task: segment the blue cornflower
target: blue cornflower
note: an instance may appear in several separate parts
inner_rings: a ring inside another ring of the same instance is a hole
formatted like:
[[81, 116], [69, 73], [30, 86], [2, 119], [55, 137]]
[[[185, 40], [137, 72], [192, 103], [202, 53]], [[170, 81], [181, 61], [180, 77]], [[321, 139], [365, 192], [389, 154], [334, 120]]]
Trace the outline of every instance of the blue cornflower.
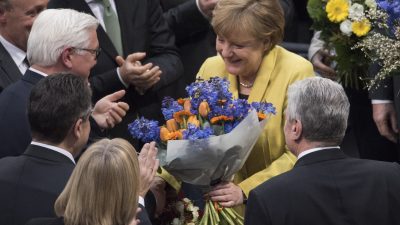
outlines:
[[264, 102], [254, 102], [250, 104], [252, 105], [251, 106], [257, 110], [257, 112], [260, 112], [264, 114], [276, 114], [276, 110], [272, 103]]
[[188, 127], [184, 132], [183, 130], [183, 139], [193, 140], [202, 139], [210, 137], [213, 133], [213, 130], [209, 127], [204, 128], [203, 130], [199, 127], [197, 127], [194, 125], [190, 123], [189, 122]]
[[382, 9], [387, 13], [389, 17], [387, 23], [393, 35], [396, 26], [400, 25], [400, 3], [399, 1], [391, 0], [393, 1], [387, 0], [378, 0], [377, 2], [378, 6]]
[[153, 141], [158, 141], [159, 139], [159, 130], [158, 121], [150, 120], [146, 119], [143, 117], [139, 118], [141, 119], [137, 119], [128, 125], [128, 129], [133, 138], [140, 140], [145, 143]]
[[233, 115], [236, 119], [241, 120], [247, 116], [249, 111], [251, 107], [251, 105], [246, 101], [248, 100], [242, 99], [235, 99], [232, 103], [233, 111]]
[[173, 114], [176, 112], [183, 110], [183, 107], [176, 101], [173, 98], [169, 97], [165, 97], [163, 101], [162, 102], [162, 109], [161, 109], [164, 116], [165, 120], [168, 120], [173, 118]]

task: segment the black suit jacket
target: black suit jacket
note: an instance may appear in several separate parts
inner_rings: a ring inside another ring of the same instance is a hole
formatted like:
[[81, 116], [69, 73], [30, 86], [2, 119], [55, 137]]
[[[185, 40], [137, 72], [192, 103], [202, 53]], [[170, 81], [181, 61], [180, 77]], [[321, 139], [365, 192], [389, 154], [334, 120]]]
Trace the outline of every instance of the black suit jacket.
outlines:
[[160, 2], [164, 12], [164, 17], [175, 34], [176, 38], [176, 44], [179, 48], [184, 69], [184, 81], [183, 86], [194, 82], [198, 71], [203, 62], [209, 57], [216, 55], [215, 44], [216, 36], [208, 20], [200, 13], [195, 0], [160, 0]]
[[14, 83], [20, 79], [22, 75], [20, 71], [17, 66], [8, 52], [0, 42], [0, 92], [1, 94], [2, 90], [11, 84]]
[[22, 225], [32, 218], [41, 217], [50, 217], [55, 216], [54, 211], [54, 202], [65, 186], [75, 166], [73, 162], [67, 157], [59, 153], [40, 146], [30, 145], [22, 156], [14, 157], [8, 157], [0, 159], [0, 224], [9, 225]]
[[396, 163], [390, 163], [377, 161], [348, 158], [338, 149], [328, 149], [311, 153], [299, 159], [292, 170], [269, 180], [250, 192], [246, 213], [245, 224], [252, 225], [266, 224], [295, 225], [357, 225], [400, 224], [400, 173], [400, 166]]
[[30, 93], [33, 87], [43, 76], [28, 69], [24, 76], [20, 80], [6, 88], [0, 95], [0, 143], [2, 143], [2, 147], [0, 149], [0, 158], [7, 156], [16, 156], [22, 154], [31, 141], [31, 136], [30, 127], [27, 115], [27, 109]]
[[[138, 114], [150, 119], [156, 119], [162, 121], [161, 106], [161, 100], [166, 96], [176, 97], [177, 88], [175, 82], [183, 75], [183, 68], [174, 43], [175, 39], [173, 34], [168, 25], [162, 16], [162, 11], [158, 0], [119, 0], [115, 2], [118, 14], [121, 31], [123, 50], [125, 56], [132, 53], [139, 52], [146, 52], [147, 58], [141, 63], [144, 64], [150, 62], [160, 67], [162, 73], [160, 81], [143, 95], [139, 95], [131, 86], [124, 100], [128, 102], [130, 106], [128, 114], [121, 123], [116, 126], [111, 132], [112, 136], [118, 136], [133, 141], [127, 130], [127, 124], [137, 118]], [[116, 70], [117, 66], [115, 59], [117, 52], [111, 41], [102, 27], [100, 25], [97, 31], [100, 46], [103, 50], [99, 57], [96, 65], [91, 72], [91, 76], [94, 77], [104, 74], [112, 74], [115, 79], [114, 85], [110, 85], [108, 81], [100, 79], [95, 82], [91, 79], [91, 85], [100, 87], [108, 85], [115, 88], [105, 88], [109, 92], [124, 88], [118, 79]], [[49, 8], [70, 8], [94, 15], [84, 0], [51, 0], [48, 5]]]
[[[44, 76], [28, 69], [25, 74], [20, 80], [6, 88], [0, 95], [0, 143], [2, 143], [0, 150], [0, 158], [8, 156], [17, 156], [22, 154], [30, 143], [32, 139], [30, 126], [27, 114], [27, 108], [30, 94], [32, 89]], [[103, 137], [107, 134], [107, 131], [103, 131], [91, 116], [90, 119], [91, 129], [87, 146]]]

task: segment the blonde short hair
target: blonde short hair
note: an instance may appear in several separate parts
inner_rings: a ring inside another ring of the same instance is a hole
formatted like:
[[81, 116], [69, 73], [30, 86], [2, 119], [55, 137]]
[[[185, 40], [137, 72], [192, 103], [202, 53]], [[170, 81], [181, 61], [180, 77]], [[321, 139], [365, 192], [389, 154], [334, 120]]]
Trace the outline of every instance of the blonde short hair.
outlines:
[[240, 32], [248, 33], [256, 39], [268, 43], [267, 52], [277, 44], [281, 42], [283, 38], [285, 20], [283, 11], [280, 3], [276, 0], [220, 0], [213, 11], [212, 25], [216, 34], [224, 37], [228, 37], [236, 34]]
[[139, 182], [139, 166], [135, 148], [125, 140], [116, 138], [111, 140], [107, 139], [100, 140], [89, 147], [79, 160], [65, 188], [56, 201], [55, 206], [55, 211], [58, 216], [63, 216], [66, 225], [90, 225], [94, 224], [99, 225], [128, 225], [135, 216], [138, 202]]

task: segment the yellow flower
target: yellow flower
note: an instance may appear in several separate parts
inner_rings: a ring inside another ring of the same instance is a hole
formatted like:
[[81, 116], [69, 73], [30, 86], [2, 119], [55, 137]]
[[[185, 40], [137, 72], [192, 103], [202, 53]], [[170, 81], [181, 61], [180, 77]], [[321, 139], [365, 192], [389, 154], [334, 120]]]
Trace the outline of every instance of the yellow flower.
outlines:
[[326, 6], [326, 10], [328, 17], [328, 19], [332, 22], [338, 23], [344, 21], [347, 17], [349, 13], [349, 7], [348, 0], [329, 0]]
[[354, 33], [359, 37], [364, 36], [370, 31], [371, 27], [370, 21], [367, 19], [362, 19], [364, 20], [352, 22], [352, 27], [353, 33]]

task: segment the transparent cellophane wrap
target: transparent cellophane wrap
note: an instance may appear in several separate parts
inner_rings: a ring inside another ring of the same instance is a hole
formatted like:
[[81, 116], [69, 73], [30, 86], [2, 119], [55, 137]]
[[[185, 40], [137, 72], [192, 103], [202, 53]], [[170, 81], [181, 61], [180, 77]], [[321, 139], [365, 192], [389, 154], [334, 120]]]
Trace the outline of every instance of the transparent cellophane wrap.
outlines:
[[159, 153], [160, 165], [178, 180], [198, 186], [203, 189], [205, 192], [209, 190], [211, 186], [215, 185], [222, 181], [231, 181], [235, 173], [241, 169], [244, 164], [262, 131], [268, 119], [259, 122], [256, 110], [252, 110], [243, 121], [242, 121], [229, 133], [204, 139], [192, 140], [170, 140], [167, 144], [167, 149], [159, 149]]

